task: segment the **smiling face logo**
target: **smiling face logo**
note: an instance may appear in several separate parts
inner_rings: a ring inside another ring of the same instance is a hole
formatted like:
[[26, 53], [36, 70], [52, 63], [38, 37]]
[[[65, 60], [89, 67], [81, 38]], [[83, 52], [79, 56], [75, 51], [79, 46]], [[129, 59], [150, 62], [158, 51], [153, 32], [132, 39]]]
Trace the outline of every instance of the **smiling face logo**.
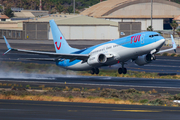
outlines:
[[[59, 51], [61, 47], [61, 41], [58, 47], [57, 42], [55, 42], [56, 47]], [[60, 37], [60, 41], [62, 38], [63, 37]]]

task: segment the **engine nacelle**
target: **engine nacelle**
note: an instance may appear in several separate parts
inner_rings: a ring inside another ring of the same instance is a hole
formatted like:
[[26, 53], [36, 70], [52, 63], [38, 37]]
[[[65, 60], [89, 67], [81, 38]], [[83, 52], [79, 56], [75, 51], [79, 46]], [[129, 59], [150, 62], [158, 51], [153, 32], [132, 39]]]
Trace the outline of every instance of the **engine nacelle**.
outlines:
[[106, 55], [102, 54], [97, 54], [95, 55], [91, 55], [87, 61], [88, 64], [94, 67], [102, 66], [100, 65], [104, 63], [108, 60], [107, 59]]
[[136, 64], [140, 66], [142, 66], [149, 63], [154, 59], [156, 58], [151, 54], [146, 54], [148, 55], [138, 56], [138, 57], [135, 61]]

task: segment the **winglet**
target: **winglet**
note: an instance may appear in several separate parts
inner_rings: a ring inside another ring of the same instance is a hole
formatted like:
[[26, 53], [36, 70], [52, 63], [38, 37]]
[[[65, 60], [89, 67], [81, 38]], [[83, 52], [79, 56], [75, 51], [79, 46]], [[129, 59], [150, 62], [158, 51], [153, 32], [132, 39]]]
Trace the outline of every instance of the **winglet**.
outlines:
[[5, 36], [3, 36], [6, 43], [7, 48], [10, 49], [11, 49], [11, 47], [7, 40]]
[[173, 48], [176, 54], [176, 50], [177, 46], [172, 35], [171, 36]]
[[8, 49], [3, 55], [7, 54], [10, 50], [11, 52], [11, 48], [12, 49], [5, 36], [3, 36], [6, 43], [6, 45]]
[[177, 46], [172, 35], [171, 34], [171, 38], [173, 47], [172, 48], [160, 51], [157, 53], [163, 53], [169, 51], [174, 50], [176, 54], [176, 50]]

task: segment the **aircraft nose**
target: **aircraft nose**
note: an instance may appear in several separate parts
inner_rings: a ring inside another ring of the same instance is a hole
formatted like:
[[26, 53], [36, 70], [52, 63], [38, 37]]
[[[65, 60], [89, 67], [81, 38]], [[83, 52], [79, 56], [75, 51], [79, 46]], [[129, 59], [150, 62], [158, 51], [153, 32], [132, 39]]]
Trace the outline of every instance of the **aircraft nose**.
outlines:
[[165, 39], [163, 37], [162, 42], [163, 43], [165, 43]]
[[163, 37], [162, 41], [163, 45], [165, 43], [165, 39]]

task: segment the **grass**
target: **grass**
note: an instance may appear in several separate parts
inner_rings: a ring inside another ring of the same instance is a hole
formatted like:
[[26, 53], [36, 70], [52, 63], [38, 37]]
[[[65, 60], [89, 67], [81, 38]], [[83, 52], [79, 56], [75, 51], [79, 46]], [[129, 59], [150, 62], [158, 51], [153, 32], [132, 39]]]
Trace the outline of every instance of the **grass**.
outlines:
[[158, 54], [156, 55], [161, 56], [167, 56], [176, 57], [180, 57], [180, 54], [174, 53], [170, 53], [164, 52], [166, 53]]
[[[38, 86], [38, 88], [42, 88], [42, 86], [44, 86], [44, 90], [38, 91], [40, 90], [35, 89], [31, 90], [24, 88], [28, 85], [23, 85], [21, 88], [20, 86], [15, 89], [10, 89], [4, 88], [0, 90], [0, 99], [21, 100], [45, 101], [49, 101], [68, 102], [76, 102], [93, 103], [97, 103], [118, 104], [124, 104], [143, 105], [147, 105], [168, 106], [179, 106], [179, 104], [173, 102], [173, 100], [180, 100], [180, 94], [170, 95], [172, 94], [164, 93], [159, 93], [154, 89], [153, 88], [150, 93], [150, 91], [139, 91], [135, 89], [131, 88], [132, 89], [124, 89], [120, 90], [107, 88], [94, 88], [93, 90], [90, 88], [86, 88], [86, 91], [83, 87], [79, 88], [70, 87], [66, 86], [62, 87], [45, 87], [44, 85]], [[35, 86], [31, 85], [31, 87], [35, 87], [36, 88]], [[74, 91], [76, 89], [79, 91]], [[68, 87], [68, 92], [67, 90]], [[93, 91], [95, 90], [96, 92]]]

